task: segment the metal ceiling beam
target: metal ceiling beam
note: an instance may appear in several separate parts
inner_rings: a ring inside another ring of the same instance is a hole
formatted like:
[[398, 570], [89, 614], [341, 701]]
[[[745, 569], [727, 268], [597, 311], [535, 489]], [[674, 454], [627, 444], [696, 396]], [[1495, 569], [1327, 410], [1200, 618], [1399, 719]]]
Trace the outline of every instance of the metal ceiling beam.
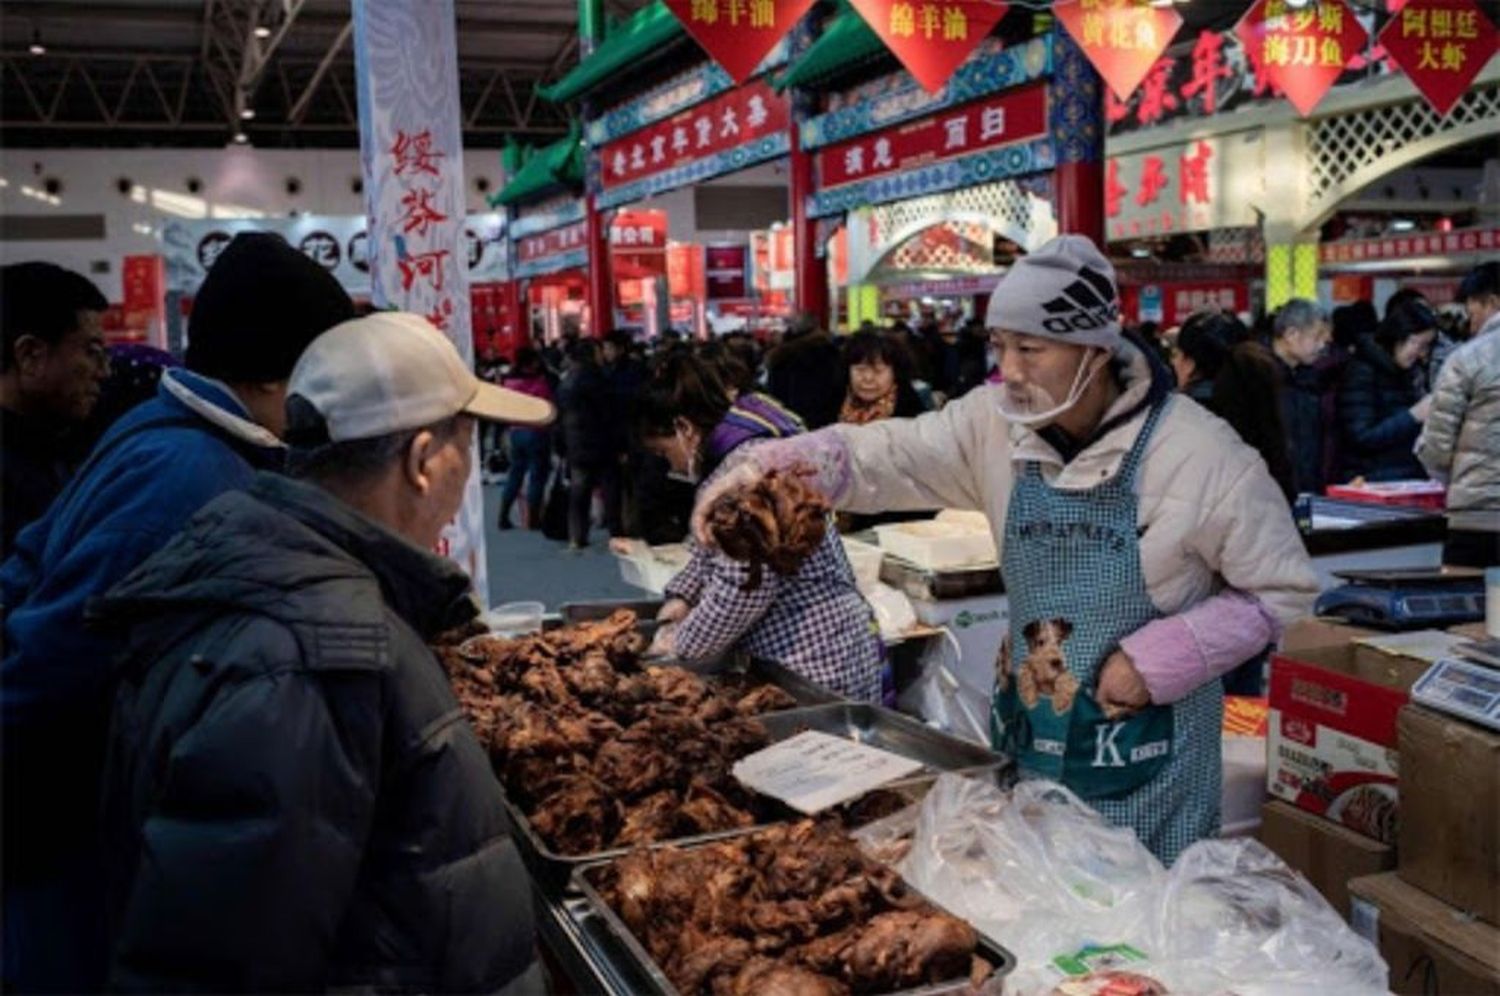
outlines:
[[287, 115], [289, 123], [295, 126], [302, 122], [311, 106], [312, 98], [332, 67], [336, 58], [352, 36], [353, 22], [349, 21], [319, 62], [311, 78], [298, 98], [292, 103]]

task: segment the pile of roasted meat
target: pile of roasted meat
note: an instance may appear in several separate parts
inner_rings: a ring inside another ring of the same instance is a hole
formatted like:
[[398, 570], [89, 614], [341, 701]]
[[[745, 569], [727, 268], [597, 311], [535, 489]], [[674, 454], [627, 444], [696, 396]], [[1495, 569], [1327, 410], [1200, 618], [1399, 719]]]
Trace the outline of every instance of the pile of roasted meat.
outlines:
[[596, 888], [681, 993], [720, 996], [835, 996], [851, 993], [881, 993], [966, 978], [977, 987], [994, 969], [978, 953], [976, 932], [963, 921], [935, 909], [907, 890], [896, 873], [865, 858], [836, 820], [786, 824], [735, 839], [685, 850], [672, 847], [639, 850], [591, 873]]
[[788, 692], [771, 685], [733, 688], [734, 698], [720, 694], [702, 678], [677, 666], [642, 666], [643, 643], [633, 613], [622, 611], [599, 623], [586, 623], [519, 639], [481, 638], [437, 648], [457, 694], [510, 797], [528, 817], [534, 830], [559, 854], [572, 855], [754, 825], [757, 801], [729, 773], [734, 762], [770, 744], [756, 715], [797, 705]]
[[754, 484], [733, 489], [715, 500], [708, 512], [707, 527], [721, 550], [732, 559], [749, 565], [749, 575], [746, 587], [752, 590], [760, 587], [766, 566], [780, 576], [793, 576], [824, 541], [829, 525], [830, 504], [807, 482], [811, 472], [802, 468], [783, 471], [772, 470]]

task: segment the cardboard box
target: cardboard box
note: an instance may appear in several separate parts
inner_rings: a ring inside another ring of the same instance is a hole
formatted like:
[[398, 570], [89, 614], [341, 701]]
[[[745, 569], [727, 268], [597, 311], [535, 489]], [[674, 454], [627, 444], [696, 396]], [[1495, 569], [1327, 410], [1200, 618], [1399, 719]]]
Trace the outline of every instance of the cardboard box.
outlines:
[[1351, 923], [1356, 931], [1377, 945], [1390, 970], [1389, 984], [1393, 992], [1405, 996], [1500, 996], [1500, 929], [1468, 917], [1401, 880], [1395, 872], [1353, 880], [1348, 887], [1354, 902]]
[[1384, 635], [1383, 631], [1357, 626], [1332, 618], [1326, 619], [1310, 617], [1294, 621], [1286, 626], [1281, 643], [1282, 654], [1295, 656], [1298, 652], [1344, 645], [1363, 637]]
[[1500, 734], [1413, 703], [1402, 710], [1399, 721], [1399, 738], [1403, 775], [1400, 781], [1401, 813], [1399, 872], [1402, 879], [1450, 905], [1500, 926]]
[[1396, 864], [1395, 849], [1283, 802], [1272, 800], [1263, 806], [1259, 840], [1312, 884], [1345, 919], [1349, 918], [1351, 909], [1348, 885], [1351, 880], [1391, 870]]
[[1271, 668], [1267, 787], [1269, 794], [1388, 844], [1396, 844], [1397, 768], [1397, 718], [1402, 707], [1408, 703], [1410, 686], [1427, 670], [1427, 663], [1353, 644], [1273, 655]]

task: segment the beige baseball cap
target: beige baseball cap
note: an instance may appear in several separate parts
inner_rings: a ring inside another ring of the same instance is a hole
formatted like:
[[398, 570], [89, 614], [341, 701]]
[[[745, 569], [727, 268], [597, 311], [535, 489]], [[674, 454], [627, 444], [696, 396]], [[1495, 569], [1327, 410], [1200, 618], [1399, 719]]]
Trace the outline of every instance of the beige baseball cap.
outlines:
[[482, 382], [469, 368], [447, 336], [422, 317], [410, 313], [382, 312], [340, 324], [319, 336], [308, 346], [291, 374], [287, 394], [301, 396], [324, 417], [331, 442], [367, 439], [424, 428], [463, 412], [484, 420], [531, 426], [547, 425], [556, 417], [554, 407], [545, 400]]

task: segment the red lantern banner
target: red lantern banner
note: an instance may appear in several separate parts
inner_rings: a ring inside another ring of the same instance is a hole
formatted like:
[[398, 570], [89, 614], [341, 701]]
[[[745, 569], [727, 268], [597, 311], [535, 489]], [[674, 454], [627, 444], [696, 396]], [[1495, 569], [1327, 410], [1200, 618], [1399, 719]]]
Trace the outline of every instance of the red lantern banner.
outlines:
[[1007, 4], [998, 0], [944, 0], [940, 2], [918, 2], [914, 0], [851, 0], [852, 5], [917, 82], [930, 93], [938, 93], [1007, 12]]
[[1369, 36], [1343, 0], [1325, 0], [1294, 10], [1285, 0], [1257, 0], [1235, 29], [1253, 62], [1261, 66], [1268, 81], [1280, 88], [1302, 116], [1308, 115], [1326, 94], [1351, 60], [1364, 49]]
[[771, 51], [808, 11], [815, 0], [666, 0], [666, 5], [709, 56], [723, 68], [738, 85], [746, 81]]
[[1497, 29], [1471, 0], [1410, 0], [1398, 13], [1393, 15], [1379, 35], [1381, 45], [1406, 74], [1430, 105], [1441, 115], [1446, 115], [1467, 90], [1479, 72], [1497, 51]]
[[1055, 5], [1053, 12], [1120, 100], [1128, 99], [1165, 51], [1184, 22], [1183, 17], [1170, 7], [1147, 6], [1135, 0], [1076, 0]]

